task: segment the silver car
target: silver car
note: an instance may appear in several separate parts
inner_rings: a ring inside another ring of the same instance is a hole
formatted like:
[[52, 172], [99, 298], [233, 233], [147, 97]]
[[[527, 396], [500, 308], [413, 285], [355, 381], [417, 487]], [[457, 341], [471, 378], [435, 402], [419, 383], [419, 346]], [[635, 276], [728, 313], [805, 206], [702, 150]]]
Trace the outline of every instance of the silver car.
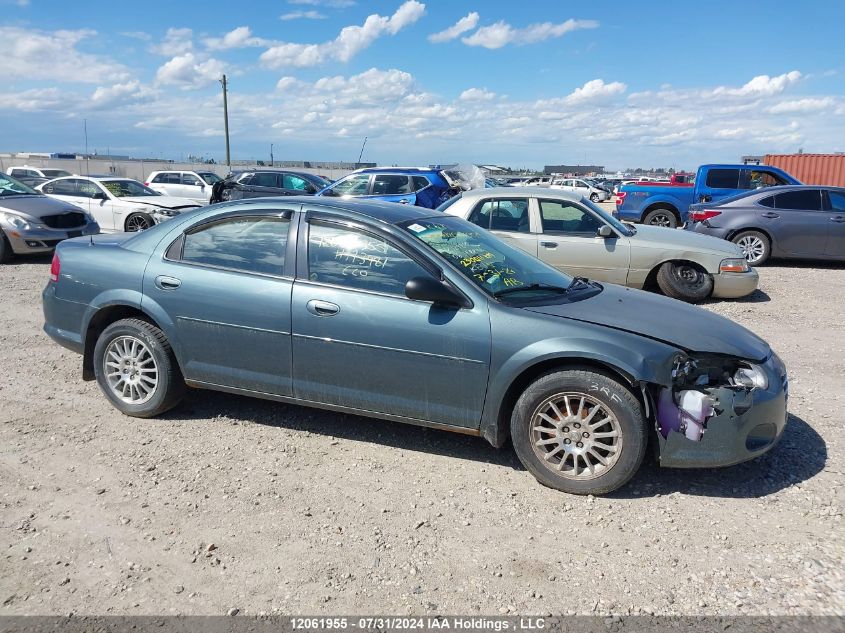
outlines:
[[10, 176], [0, 173], [0, 264], [9, 262], [15, 254], [34, 254], [51, 252], [61, 240], [100, 233], [99, 225], [87, 213], [77, 206], [45, 196]]
[[566, 178], [553, 180], [549, 188], [572, 192], [589, 199], [593, 202], [603, 202], [609, 199], [611, 195], [610, 191], [600, 187], [591, 181], [586, 179], [574, 178]]
[[732, 243], [691, 232], [652, 226], [638, 226], [622, 223], [580, 195], [559, 190], [530, 188], [493, 188], [468, 191], [453, 198], [438, 209], [446, 213], [464, 218], [495, 233], [500, 238], [566, 273], [637, 288], [659, 289], [668, 296], [690, 302], [700, 301], [709, 298], [734, 298], [748, 295], [758, 287], [758, 273], [746, 263], [740, 248]]

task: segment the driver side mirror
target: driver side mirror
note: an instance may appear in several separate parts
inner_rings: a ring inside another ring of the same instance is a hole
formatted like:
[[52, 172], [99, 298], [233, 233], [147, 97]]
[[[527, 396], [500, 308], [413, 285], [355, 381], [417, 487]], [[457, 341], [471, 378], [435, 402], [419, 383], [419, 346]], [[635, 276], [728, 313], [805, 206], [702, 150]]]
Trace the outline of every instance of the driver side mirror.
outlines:
[[108, 198], [105, 192], [99, 191], [100, 192], [95, 192], [91, 197], [96, 200], [107, 200]]
[[605, 225], [600, 226], [597, 232], [597, 237], [608, 238], [614, 236], [614, 233], [612, 229], [609, 225], [603, 224]]
[[405, 296], [411, 300], [431, 302], [435, 305], [459, 308], [466, 307], [470, 307], [465, 297], [458, 292], [446, 283], [431, 276], [418, 276], [410, 279], [406, 282], [405, 289]]

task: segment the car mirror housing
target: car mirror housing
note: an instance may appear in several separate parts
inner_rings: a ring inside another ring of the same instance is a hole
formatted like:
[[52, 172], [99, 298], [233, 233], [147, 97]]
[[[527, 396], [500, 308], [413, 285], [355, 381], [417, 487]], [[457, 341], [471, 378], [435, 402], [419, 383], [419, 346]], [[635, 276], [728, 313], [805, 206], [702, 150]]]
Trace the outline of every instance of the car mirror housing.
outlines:
[[411, 300], [431, 302], [436, 305], [459, 308], [464, 307], [469, 307], [465, 298], [448, 284], [433, 277], [429, 276], [418, 276], [410, 279], [406, 282], [405, 289], [405, 296]]
[[107, 195], [103, 192], [97, 192], [92, 195], [92, 199], [101, 200], [107, 200]]
[[605, 224], [605, 225], [600, 226], [597, 232], [597, 236], [604, 238], [608, 238], [613, 236], [613, 231], [610, 226]]

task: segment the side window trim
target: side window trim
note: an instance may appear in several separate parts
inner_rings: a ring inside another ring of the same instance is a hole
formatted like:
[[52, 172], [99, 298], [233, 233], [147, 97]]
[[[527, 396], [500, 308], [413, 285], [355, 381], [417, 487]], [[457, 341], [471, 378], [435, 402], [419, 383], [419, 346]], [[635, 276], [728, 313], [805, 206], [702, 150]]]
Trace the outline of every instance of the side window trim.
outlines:
[[[233, 214], [222, 217], [218, 216], [201, 221], [183, 230], [168, 246], [162, 256], [163, 260], [177, 265], [201, 268], [276, 279], [284, 279], [292, 281], [294, 277], [297, 228], [297, 214], [291, 210], [275, 210], [264, 213], [254, 211], [246, 214]], [[186, 236], [228, 221], [249, 218], [275, 218], [288, 220], [288, 228], [282, 274], [266, 273], [183, 260], [184, 247]], [[172, 258], [178, 251], [178, 259]]]

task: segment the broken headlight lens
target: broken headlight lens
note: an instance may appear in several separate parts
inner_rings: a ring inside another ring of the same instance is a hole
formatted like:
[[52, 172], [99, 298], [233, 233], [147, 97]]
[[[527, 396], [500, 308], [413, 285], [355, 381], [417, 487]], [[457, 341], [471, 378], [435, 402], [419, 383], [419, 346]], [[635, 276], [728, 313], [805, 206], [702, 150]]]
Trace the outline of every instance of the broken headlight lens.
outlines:
[[765, 373], [761, 367], [750, 363], [749, 365], [740, 367], [736, 370], [733, 376], [733, 380], [737, 385], [750, 390], [755, 388], [764, 389], [768, 388], [768, 379]]

